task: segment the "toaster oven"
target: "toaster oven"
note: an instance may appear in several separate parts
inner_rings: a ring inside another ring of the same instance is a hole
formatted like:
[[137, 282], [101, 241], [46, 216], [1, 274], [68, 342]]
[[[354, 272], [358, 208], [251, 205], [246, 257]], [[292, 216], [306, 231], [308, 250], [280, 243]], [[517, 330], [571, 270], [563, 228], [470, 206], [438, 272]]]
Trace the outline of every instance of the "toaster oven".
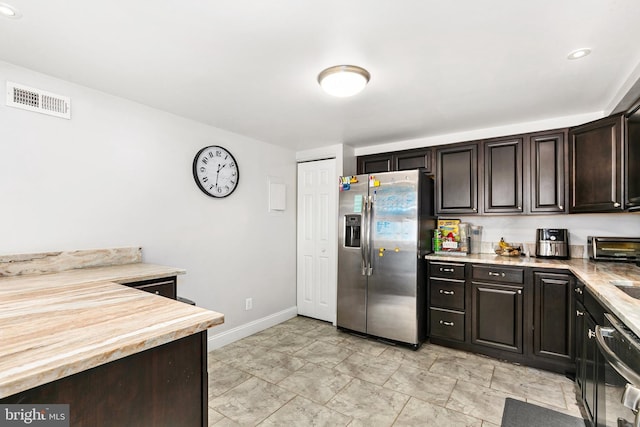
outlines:
[[587, 239], [587, 246], [589, 258], [596, 261], [607, 261], [640, 262], [640, 237], [599, 237], [589, 236]]

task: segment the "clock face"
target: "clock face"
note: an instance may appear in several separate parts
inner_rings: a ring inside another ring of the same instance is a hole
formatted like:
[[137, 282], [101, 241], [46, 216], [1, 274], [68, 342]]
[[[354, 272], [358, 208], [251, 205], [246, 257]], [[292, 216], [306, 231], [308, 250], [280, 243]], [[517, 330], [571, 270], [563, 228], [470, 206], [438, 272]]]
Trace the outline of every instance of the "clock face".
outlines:
[[199, 188], [206, 194], [213, 197], [220, 198], [228, 196], [236, 189], [239, 178], [239, 171], [237, 163], [231, 153], [224, 148], [219, 146], [209, 146], [200, 150], [196, 155], [193, 162], [193, 176]]

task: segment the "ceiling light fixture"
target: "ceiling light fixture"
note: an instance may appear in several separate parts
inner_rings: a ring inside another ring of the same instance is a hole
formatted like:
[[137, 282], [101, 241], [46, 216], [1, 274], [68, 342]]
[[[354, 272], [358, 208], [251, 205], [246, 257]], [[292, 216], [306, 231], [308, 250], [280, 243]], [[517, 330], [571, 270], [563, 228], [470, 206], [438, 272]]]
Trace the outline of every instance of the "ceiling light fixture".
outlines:
[[571, 60], [578, 59], [582, 58], [590, 54], [591, 50], [592, 49], [586, 48], [582, 48], [573, 51], [568, 54], [567, 58]]
[[368, 71], [360, 67], [351, 65], [340, 65], [330, 67], [322, 71], [318, 76], [318, 81], [323, 91], [330, 95], [338, 97], [350, 97], [362, 91], [370, 79], [370, 75]]
[[21, 17], [22, 16], [20, 12], [12, 6], [5, 3], [0, 3], [0, 16], [4, 16], [4, 17], [16, 19]]

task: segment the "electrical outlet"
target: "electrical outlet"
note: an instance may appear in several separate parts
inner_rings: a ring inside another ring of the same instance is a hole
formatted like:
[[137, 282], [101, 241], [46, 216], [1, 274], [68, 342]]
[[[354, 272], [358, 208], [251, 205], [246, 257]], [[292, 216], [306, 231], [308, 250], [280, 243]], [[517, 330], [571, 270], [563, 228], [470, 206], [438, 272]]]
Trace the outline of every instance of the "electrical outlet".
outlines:
[[245, 303], [245, 310], [251, 310], [252, 308], [252, 298], [246, 298]]

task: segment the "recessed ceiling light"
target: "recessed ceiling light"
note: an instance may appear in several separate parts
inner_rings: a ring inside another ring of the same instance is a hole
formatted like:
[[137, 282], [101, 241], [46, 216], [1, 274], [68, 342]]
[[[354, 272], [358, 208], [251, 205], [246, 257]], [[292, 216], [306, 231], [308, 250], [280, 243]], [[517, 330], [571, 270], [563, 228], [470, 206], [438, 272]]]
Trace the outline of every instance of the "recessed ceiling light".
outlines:
[[0, 16], [4, 16], [4, 17], [16, 19], [21, 17], [22, 16], [20, 12], [15, 8], [12, 6], [5, 3], [0, 3]]
[[370, 79], [370, 75], [368, 71], [360, 67], [351, 65], [340, 65], [330, 67], [322, 71], [318, 76], [318, 81], [323, 91], [333, 96], [340, 97], [350, 97], [362, 91]]
[[586, 48], [582, 48], [573, 51], [568, 54], [567, 58], [571, 60], [578, 59], [582, 58], [590, 54], [591, 50], [592, 49]]

